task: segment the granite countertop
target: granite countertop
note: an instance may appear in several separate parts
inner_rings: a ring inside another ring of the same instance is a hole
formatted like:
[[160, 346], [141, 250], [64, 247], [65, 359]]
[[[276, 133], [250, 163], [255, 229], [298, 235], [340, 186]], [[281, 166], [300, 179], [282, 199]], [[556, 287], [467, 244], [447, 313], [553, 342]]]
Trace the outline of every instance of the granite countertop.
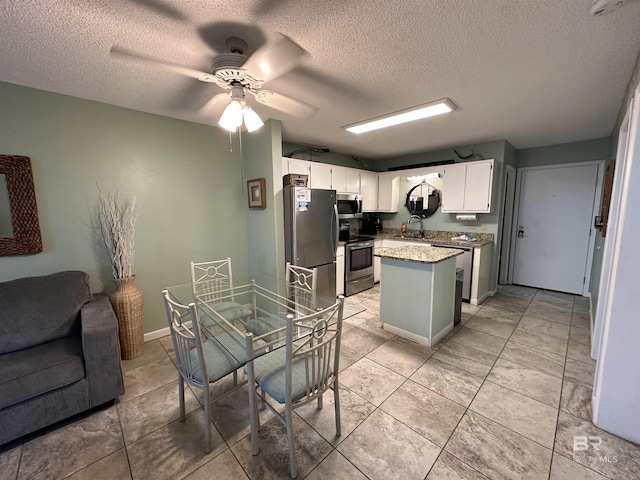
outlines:
[[[402, 237], [399, 230], [386, 230], [379, 234], [374, 238], [378, 240], [385, 239], [405, 241], [412, 241], [418, 244], [439, 244], [455, 246], [480, 247], [494, 242], [494, 234], [461, 232], [435, 231], [425, 230], [425, 237], [421, 238], [416, 238], [412, 236], [413, 232], [411, 229], [406, 236]], [[472, 241], [456, 240], [452, 240], [452, 237], [457, 237], [463, 235], [468, 235], [476, 239]]]
[[406, 246], [381, 250], [373, 254], [378, 257], [387, 258], [412, 262], [430, 264], [437, 263], [463, 253], [462, 251], [448, 248], [444, 248], [425, 246]]

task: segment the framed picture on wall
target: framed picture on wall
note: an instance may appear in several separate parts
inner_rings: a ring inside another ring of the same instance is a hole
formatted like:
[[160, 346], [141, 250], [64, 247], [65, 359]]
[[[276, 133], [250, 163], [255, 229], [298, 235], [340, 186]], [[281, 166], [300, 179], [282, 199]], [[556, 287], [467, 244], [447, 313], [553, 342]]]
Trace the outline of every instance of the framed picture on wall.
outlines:
[[259, 178], [247, 181], [248, 203], [249, 208], [266, 208], [266, 187], [265, 178]]

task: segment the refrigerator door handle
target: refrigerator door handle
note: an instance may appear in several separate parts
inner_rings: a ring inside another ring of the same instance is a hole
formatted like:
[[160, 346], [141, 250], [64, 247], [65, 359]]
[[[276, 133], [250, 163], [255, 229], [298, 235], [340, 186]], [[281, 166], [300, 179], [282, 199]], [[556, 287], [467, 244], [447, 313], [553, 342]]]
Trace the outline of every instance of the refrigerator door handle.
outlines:
[[339, 222], [337, 204], [334, 204], [334, 213], [333, 211], [334, 219], [334, 223], [333, 228], [335, 229], [333, 238], [334, 240], [334, 258], [337, 253], [338, 244], [339, 236]]

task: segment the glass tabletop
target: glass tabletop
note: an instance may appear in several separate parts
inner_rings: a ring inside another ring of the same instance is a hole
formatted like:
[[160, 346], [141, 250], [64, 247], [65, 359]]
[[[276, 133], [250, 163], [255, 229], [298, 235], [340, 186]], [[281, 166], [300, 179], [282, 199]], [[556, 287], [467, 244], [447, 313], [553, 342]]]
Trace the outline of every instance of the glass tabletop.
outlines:
[[[312, 330], [303, 326], [316, 324], [318, 320], [316, 314], [336, 304], [337, 299], [319, 296], [296, 284], [289, 284], [283, 279], [259, 273], [248, 276], [234, 275], [232, 283], [225, 279], [212, 282], [204, 282], [196, 286], [195, 292], [191, 283], [172, 286], [167, 288], [172, 299], [184, 305], [194, 304], [198, 313], [199, 321], [208, 340], [216, 341], [220, 345], [241, 364], [245, 363], [270, 351], [280, 348], [286, 344], [287, 323], [297, 322], [293, 332], [294, 338], [303, 338], [311, 334]], [[331, 325], [337, 323], [338, 315], [327, 315], [322, 325]], [[313, 315], [313, 319], [306, 319]]]

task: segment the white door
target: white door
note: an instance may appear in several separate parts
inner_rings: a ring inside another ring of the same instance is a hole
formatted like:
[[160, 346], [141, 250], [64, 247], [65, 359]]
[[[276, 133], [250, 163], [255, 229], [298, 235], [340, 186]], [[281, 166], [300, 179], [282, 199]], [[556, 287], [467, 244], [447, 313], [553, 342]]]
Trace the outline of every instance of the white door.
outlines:
[[599, 164], [588, 164], [586, 165], [566, 165], [543, 168], [521, 169], [520, 174], [519, 203], [516, 227], [515, 249], [513, 283], [529, 286], [577, 294], [582, 294], [586, 280], [589, 249]]

